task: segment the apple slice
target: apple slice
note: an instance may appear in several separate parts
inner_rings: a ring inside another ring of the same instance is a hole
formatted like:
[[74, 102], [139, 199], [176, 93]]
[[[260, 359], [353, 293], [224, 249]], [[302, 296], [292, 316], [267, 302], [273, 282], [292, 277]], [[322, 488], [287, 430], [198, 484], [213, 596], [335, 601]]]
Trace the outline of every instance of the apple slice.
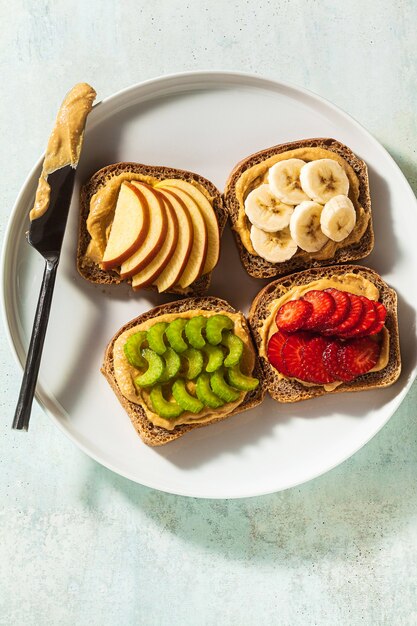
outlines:
[[[198, 206], [202, 214], [207, 227], [208, 239], [208, 246], [207, 255], [202, 274], [210, 273], [218, 262], [220, 250], [220, 236], [218, 222], [213, 208], [207, 197], [194, 185], [182, 179], [167, 179], [156, 185], [156, 187], [169, 187], [176, 191], [181, 190], [193, 199]], [[185, 198], [182, 194], [183, 198], [185, 202]]]
[[164, 199], [163, 195], [159, 194], [166, 207], [168, 223], [167, 233], [158, 253], [139, 273], [134, 275], [132, 279], [132, 287], [136, 290], [151, 285], [162, 272], [167, 265], [171, 260], [177, 246], [179, 233], [179, 224], [176, 212], [170, 203]]
[[107, 245], [100, 265], [105, 271], [121, 265], [127, 259], [141, 246], [148, 232], [150, 219], [149, 216], [149, 210], [147, 202], [137, 195], [134, 188], [128, 183], [125, 182], [121, 185], [116, 205], [114, 217]]
[[121, 278], [125, 278], [130, 277], [136, 274], [143, 268], [157, 255], [166, 236], [168, 224], [167, 212], [163, 201], [159, 194], [147, 185], [137, 181], [132, 181], [130, 184], [140, 199], [142, 203], [147, 203], [149, 210], [149, 229], [146, 237], [143, 243], [133, 255], [123, 262], [120, 273]]
[[159, 192], [163, 197], [167, 205], [170, 205], [176, 215], [178, 222], [178, 238], [176, 247], [172, 257], [167, 265], [157, 278], [153, 283], [157, 287], [159, 292], [163, 292], [177, 284], [187, 264], [191, 254], [193, 239], [193, 224], [188, 211], [178, 199], [161, 188]]

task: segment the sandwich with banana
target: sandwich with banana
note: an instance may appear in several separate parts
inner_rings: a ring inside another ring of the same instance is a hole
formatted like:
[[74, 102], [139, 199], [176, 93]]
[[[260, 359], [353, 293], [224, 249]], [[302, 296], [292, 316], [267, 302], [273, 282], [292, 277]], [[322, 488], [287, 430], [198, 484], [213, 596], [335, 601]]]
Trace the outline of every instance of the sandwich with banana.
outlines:
[[347, 146], [333, 139], [323, 138], [313, 138], [278, 145], [249, 156], [235, 166], [227, 181], [224, 196], [225, 205], [231, 220], [243, 266], [250, 275], [259, 278], [268, 278], [282, 276], [301, 269], [362, 259], [371, 253], [374, 244], [368, 174], [365, 162], [356, 156]]

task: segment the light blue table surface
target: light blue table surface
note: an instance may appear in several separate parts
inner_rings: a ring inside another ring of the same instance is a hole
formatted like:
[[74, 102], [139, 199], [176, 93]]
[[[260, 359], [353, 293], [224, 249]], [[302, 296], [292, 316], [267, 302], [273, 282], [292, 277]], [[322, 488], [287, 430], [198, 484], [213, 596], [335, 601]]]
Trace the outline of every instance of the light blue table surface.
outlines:
[[[222, 625], [417, 625], [417, 388], [416, 384], [386, 427], [360, 452], [332, 472], [301, 487], [270, 496], [237, 501], [205, 501], [172, 496], [145, 488], [118, 477], [85, 456], [35, 406], [29, 434], [11, 432], [10, 425], [21, 378], [2, 331], [0, 361], [1, 450], [0, 455], [0, 624], [5, 626]], [[92, 82], [101, 98], [133, 83], [162, 74], [192, 69], [229, 69], [249, 71], [302, 85], [333, 101], [366, 126], [396, 159], [416, 192], [417, 188], [417, 3], [413, 0], [288, 0], [228, 1], [110, 0], [70, 1], [0, 0], [1, 151], [0, 236], [2, 241], [10, 210], [27, 173], [44, 148], [59, 100], [71, 85], [81, 80]]]

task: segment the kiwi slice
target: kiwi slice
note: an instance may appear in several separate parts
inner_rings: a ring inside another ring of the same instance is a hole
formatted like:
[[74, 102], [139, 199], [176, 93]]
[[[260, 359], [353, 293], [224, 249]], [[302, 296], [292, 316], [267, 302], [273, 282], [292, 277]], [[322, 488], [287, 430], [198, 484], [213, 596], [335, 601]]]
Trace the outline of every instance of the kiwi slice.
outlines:
[[205, 371], [211, 373], [218, 369], [218, 368], [222, 366], [224, 358], [224, 352], [220, 346], [213, 346], [208, 344], [202, 349], [207, 358], [207, 363], [205, 367]]
[[148, 344], [151, 349], [155, 352], [160, 355], [164, 354], [167, 348], [164, 337], [165, 332], [168, 326], [168, 322], [158, 322], [149, 329], [147, 333]]
[[189, 348], [183, 352], [181, 356], [186, 358], [187, 362], [187, 370], [185, 375], [187, 379], [191, 380], [197, 377], [201, 372], [203, 368], [203, 356], [202, 352], [194, 348]]
[[211, 375], [210, 380], [210, 385], [213, 392], [223, 400], [226, 402], [232, 402], [238, 399], [240, 395], [239, 391], [238, 391], [227, 384], [227, 383], [224, 379], [224, 372], [223, 368], [217, 370]]
[[134, 380], [135, 385], [141, 387], [145, 387], [153, 385], [158, 381], [162, 374], [165, 366], [162, 357], [157, 354], [152, 350], [148, 348], [142, 349], [142, 357], [148, 364], [147, 370], [142, 374], [136, 377]]
[[199, 315], [191, 319], [186, 323], [185, 328], [185, 334], [189, 342], [192, 347], [198, 349], [202, 349], [206, 343], [206, 342], [202, 334], [203, 329], [206, 328], [207, 318], [201, 315]]
[[208, 374], [203, 373], [197, 378], [196, 385], [196, 393], [198, 398], [204, 405], [214, 409], [221, 407], [225, 402], [219, 397], [211, 390], [210, 383], [210, 379]]
[[228, 350], [228, 354], [224, 361], [225, 367], [229, 367], [237, 365], [239, 363], [243, 353], [243, 349], [244, 345], [242, 340], [236, 335], [229, 331], [223, 332], [223, 337], [221, 342]]
[[183, 318], [178, 318], [173, 321], [169, 323], [168, 327], [166, 329], [166, 336], [170, 345], [175, 352], [179, 354], [185, 351], [188, 347], [188, 346], [183, 337], [182, 334], [187, 323], [187, 320]]
[[181, 366], [181, 360], [179, 355], [170, 347], [167, 347], [162, 357], [165, 362], [165, 366], [162, 374], [158, 382], [165, 382], [171, 379], [178, 374]]
[[125, 355], [130, 365], [136, 368], [142, 368], [146, 366], [146, 362], [141, 355], [140, 351], [143, 344], [147, 338], [147, 334], [146, 331], [139, 331], [129, 337], [123, 347]]
[[225, 315], [219, 315], [215, 315], [208, 318], [206, 326], [206, 333], [207, 341], [212, 345], [217, 345], [221, 342], [222, 338], [222, 332], [225, 330], [231, 330], [234, 326], [233, 320]]
[[235, 365], [227, 370], [227, 377], [229, 382], [231, 386], [242, 391], [248, 391], [256, 389], [259, 384], [259, 379], [243, 374], [240, 370], [239, 366]]
[[191, 412], [195, 414], [200, 412], [204, 408], [203, 402], [189, 393], [186, 388], [184, 379], [177, 379], [173, 384], [172, 389], [172, 393], [176, 401], [180, 407], [186, 411]]
[[157, 385], [150, 391], [150, 398], [153, 410], [161, 417], [168, 419], [173, 419], [179, 417], [183, 413], [183, 409], [179, 406], [175, 400], [167, 401], [164, 396], [161, 385]]

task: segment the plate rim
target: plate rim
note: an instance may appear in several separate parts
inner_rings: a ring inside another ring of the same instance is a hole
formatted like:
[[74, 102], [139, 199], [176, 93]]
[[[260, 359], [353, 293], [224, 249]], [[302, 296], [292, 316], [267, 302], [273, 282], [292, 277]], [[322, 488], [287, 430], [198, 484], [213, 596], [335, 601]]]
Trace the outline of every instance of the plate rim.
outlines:
[[[359, 122], [342, 108], [315, 92], [295, 83], [280, 80], [261, 74], [230, 70], [190, 70], [157, 76], [128, 86], [95, 103], [93, 109], [140, 90], [152, 89], [155, 85], [172, 83], [174, 88], [180, 84], [194, 83], [199, 79], [210, 77], [215, 84], [231, 85], [234, 78], [236, 84], [244, 84], [261, 88], [273, 88], [293, 91], [325, 105], [339, 115], [345, 118], [352, 124], [388, 159], [410, 192], [417, 207], [417, 200], [406, 177], [397, 163], [385, 147]], [[393, 406], [384, 421], [378, 425], [360, 445], [336, 462], [331, 464], [324, 469], [312, 475], [307, 480], [290, 482], [282, 487], [247, 492], [236, 495], [203, 495], [179, 489], [162, 487], [151, 480], [140, 481], [128, 472], [118, 469], [111, 463], [103, 459], [80, 440], [71, 430], [66, 428], [64, 422], [47, 407], [49, 397], [40, 390], [36, 390], [35, 399], [38, 405], [53, 423], [82, 451], [96, 462], [115, 473], [143, 486], [174, 495], [204, 499], [213, 499], [218, 500], [247, 498], [267, 495], [287, 490], [314, 480], [344, 463], [366, 445], [388, 422], [400, 406], [410, 389], [417, 375], [417, 362], [402, 389], [393, 400]], [[0, 310], [3, 320], [5, 332], [10, 349], [19, 368], [23, 372], [24, 364], [12, 335], [11, 312], [12, 306], [6, 303], [6, 292], [10, 279], [6, 274], [11, 259], [10, 246], [11, 235], [16, 225], [18, 209], [36, 172], [40, 169], [44, 156], [43, 152], [29, 172], [20, 188], [9, 217], [4, 234], [0, 262]], [[210, 88], [209, 82], [206, 88]]]

